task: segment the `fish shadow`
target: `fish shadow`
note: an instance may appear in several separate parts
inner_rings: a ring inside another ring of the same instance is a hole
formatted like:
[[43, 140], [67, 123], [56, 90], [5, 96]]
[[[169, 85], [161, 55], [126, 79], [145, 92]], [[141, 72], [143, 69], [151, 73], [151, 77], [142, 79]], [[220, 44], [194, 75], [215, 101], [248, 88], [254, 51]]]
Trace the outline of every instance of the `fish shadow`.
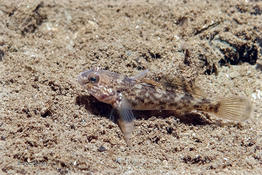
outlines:
[[[165, 111], [153, 110], [134, 110], [133, 112], [137, 120], [143, 119], [147, 120], [152, 117], [156, 117], [165, 119], [166, 118], [170, 118], [168, 117], [174, 116], [179, 119], [179, 121], [187, 125], [195, 125], [193, 126], [200, 125], [209, 125], [214, 123], [209, 119], [208, 115], [206, 118], [201, 115], [197, 113], [189, 113], [184, 115], [180, 115], [173, 112], [175, 111], [163, 110]], [[75, 100], [76, 105], [83, 106], [84, 106], [86, 110], [95, 115], [98, 116], [98, 115], [109, 119], [116, 123], [119, 116], [116, 111], [115, 112], [111, 105], [103, 103], [97, 100], [95, 97], [91, 96], [84, 95], [80, 95], [76, 97], [76, 102]]]

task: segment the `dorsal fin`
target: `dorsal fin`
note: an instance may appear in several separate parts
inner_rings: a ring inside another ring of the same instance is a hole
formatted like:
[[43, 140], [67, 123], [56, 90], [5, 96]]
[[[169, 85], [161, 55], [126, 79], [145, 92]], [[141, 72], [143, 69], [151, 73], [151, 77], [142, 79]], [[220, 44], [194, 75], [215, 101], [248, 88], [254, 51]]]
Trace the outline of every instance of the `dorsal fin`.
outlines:
[[200, 98], [207, 97], [205, 93], [201, 88], [196, 85], [195, 80], [187, 80], [182, 77], [176, 77], [170, 81], [170, 80], [165, 83], [166, 89], [171, 91], [178, 92], [182, 92], [191, 94], [192, 96], [196, 98]]
[[147, 69], [129, 78], [136, 80], [140, 80], [144, 79], [149, 71], [148, 69]]
[[163, 87], [161, 84], [155, 81], [150, 79], [144, 78], [142, 81], [143, 83], [147, 83], [148, 84], [162, 89]]
[[187, 93], [190, 93], [193, 97], [198, 98], [200, 98], [207, 97], [207, 96], [204, 91], [205, 90], [203, 90], [195, 84], [195, 81], [190, 81], [189, 83], [185, 85], [186, 90], [185, 88], [185, 90], [189, 92]]

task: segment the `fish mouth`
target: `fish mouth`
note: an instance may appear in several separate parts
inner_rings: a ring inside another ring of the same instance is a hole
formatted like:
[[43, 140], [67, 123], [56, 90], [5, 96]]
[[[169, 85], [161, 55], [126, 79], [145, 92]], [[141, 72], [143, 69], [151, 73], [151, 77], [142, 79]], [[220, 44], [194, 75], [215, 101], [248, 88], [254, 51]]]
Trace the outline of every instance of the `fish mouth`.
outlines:
[[81, 74], [77, 77], [77, 82], [82, 86], [84, 86], [85, 82]]
[[95, 97], [100, 101], [107, 104], [111, 104], [111, 106], [114, 102], [114, 100], [113, 96], [111, 96], [104, 94], [98, 94], [100, 95], [96, 94]]
[[91, 70], [87, 70], [89, 71], [84, 71], [79, 74], [77, 78], [78, 83], [82, 86], [84, 86], [88, 81], [88, 75], [90, 74]]

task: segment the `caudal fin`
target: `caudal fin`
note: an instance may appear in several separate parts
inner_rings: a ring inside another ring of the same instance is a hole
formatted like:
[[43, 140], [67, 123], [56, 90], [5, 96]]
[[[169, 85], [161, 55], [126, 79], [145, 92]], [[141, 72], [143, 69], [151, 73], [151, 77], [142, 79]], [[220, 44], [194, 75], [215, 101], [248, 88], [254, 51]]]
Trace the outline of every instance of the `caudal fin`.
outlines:
[[250, 102], [247, 98], [239, 97], [232, 97], [230, 98], [226, 98], [219, 101], [218, 102], [215, 106], [214, 110], [212, 112], [218, 117], [224, 119], [226, 119], [238, 121], [243, 121], [247, 119], [251, 116], [252, 110], [252, 106]]

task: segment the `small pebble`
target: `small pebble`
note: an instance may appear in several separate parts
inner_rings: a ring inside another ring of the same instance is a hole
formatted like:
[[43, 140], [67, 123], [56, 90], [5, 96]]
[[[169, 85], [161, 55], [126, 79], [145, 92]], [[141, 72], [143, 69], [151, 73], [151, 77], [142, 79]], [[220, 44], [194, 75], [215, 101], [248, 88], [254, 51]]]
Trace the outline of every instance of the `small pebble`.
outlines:
[[98, 149], [99, 152], [103, 152], [107, 150], [104, 146], [100, 146]]
[[228, 75], [233, 79], [237, 77], [240, 76], [239, 72], [235, 71], [233, 72], [232, 72]]
[[4, 56], [4, 53], [1, 49], [0, 51], [0, 61], [2, 61]]
[[121, 162], [121, 158], [116, 158], [116, 160], [115, 161], [120, 164]]
[[0, 140], [5, 141], [6, 139], [6, 137], [4, 136], [2, 136], [1, 135]]

